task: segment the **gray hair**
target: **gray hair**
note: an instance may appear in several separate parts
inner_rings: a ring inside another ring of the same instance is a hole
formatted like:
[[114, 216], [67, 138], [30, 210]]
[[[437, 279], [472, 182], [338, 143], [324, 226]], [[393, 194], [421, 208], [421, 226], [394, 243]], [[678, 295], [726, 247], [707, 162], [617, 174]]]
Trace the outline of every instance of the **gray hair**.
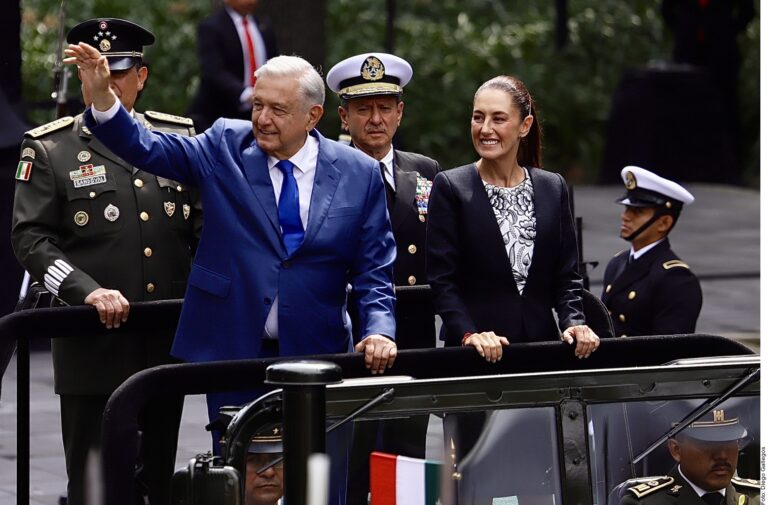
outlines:
[[325, 100], [325, 84], [322, 78], [316, 69], [308, 62], [301, 57], [281, 55], [270, 59], [262, 66], [257, 69], [255, 73], [257, 79], [264, 76], [290, 78], [298, 78], [300, 92], [304, 97], [308, 107], [315, 105], [323, 105]]

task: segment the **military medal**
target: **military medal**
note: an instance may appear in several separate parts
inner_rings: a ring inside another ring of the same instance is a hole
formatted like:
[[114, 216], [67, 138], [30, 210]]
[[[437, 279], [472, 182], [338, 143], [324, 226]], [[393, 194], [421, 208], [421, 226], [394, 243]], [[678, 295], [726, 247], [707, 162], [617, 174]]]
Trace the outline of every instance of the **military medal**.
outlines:
[[22, 154], [21, 157], [24, 158], [26, 157], [34, 160], [36, 156], [34, 149], [27, 147], [22, 150]]
[[182, 207], [183, 211], [184, 220], [188, 220], [188, 219], [190, 215], [191, 209], [190, 205], [184, 203]]
[[89, 151], [83, 150], [78, 153], [77, 157], [78, 161], [84, 163], [91, 159], [91, 154]]
[[89, 220], [89, 216], [86, 212], [82, 211], [78, 211], [74, 216], [74, 221], [76, 225], [81, 227], [85, 226], [88, 222]]
[[73, 182], [75, 188], [79, 188], [99, 184], [106, 183], [107, 181], [106, 170], [104, 165], [95, 166], [91, 163], [86, 165], [82, 165], [76, 170], [69, 172], [70, 178]]
[[115, 221], [120, 217], [120, 212], [118, 208], [112, 204], [110, 204], [105, 208], [104, 214], [104, 218], [111, 222]]
[[415, 200], [416, 200], [417, 208], [420, 217], [426, 215], [428, 211], [428, 206], [432, 183], [431, 181], [417, 174], [417, 184]]
[[176, 205], [174, 202], [170, 202], [166, 201], [165, 203], [164, 201], [164, 209], [168, 217], [172, 217], [175, 212]]
[[15, 175], [15, 179], [21, 181], [29, 181], [31, 174], [33, 163], [29, 161], [19, 161]]

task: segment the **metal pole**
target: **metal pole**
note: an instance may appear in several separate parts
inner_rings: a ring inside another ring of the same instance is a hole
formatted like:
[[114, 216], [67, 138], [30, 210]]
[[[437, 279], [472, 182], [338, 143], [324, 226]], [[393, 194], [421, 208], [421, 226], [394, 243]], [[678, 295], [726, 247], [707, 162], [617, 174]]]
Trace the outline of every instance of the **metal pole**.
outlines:
[[17, 402], [18, 406], [17, 415], [17, 505], [29, 505], [29, 490], [30, 486], [29, 477], [30, 433], [30, 366], [29, 341], [26, 336], [19, 336], [17, 343]]
[[284, 462], [284, 505], [306, 505], [307, 461], [311, 454], [325, 452], [325, 385], [342, 381], [341, 368], [333, 363], [318, 361], [297, 361], [273, 364], [267, 368], [265, 384], [280, 386], [283, 390], [283, 440]]

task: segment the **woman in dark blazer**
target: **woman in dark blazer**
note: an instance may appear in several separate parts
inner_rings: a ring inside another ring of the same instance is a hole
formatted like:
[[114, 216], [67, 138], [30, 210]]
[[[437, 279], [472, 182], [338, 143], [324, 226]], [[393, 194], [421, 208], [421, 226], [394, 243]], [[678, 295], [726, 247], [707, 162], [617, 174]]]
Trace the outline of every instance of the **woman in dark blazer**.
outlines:
[[[430, 198], [427, 234], [427, 278], [434, 292], [436, 309], [443, 321], [446, 345], [472, 345], [488, 360], [494, 362], [502, 357], [502, 346], [509, 343], [561, 339], [569, 343], [576, 342], [575, 355], [586, 358], [599, 346], [599, 339], [585, 323], [581, 301], [582, 281], [577, 272], [577, 250], [574, 224], [569, 205], [567, 186], [561, 175], [541, 170], [541, 135], [532, 98], [522, 82], [511, 76], [498, 76], [481, 85], [474, 97], [471, 130], [473, 144], [480, 158], [477, 162], [439, 173], [435, 179]], [[560, 330], [554, 319], [552, 309], [557, 312]]]

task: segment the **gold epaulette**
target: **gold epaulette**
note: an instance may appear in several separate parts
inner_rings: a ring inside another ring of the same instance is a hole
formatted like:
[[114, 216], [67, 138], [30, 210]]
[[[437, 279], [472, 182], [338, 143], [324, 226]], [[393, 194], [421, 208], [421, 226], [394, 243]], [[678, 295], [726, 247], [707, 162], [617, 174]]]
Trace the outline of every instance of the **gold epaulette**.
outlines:
[[620, 251], [616, 253], [615, 253], [613, 257], [617, 257], [621, 255], [622, 254], [628, 250], [622, 250]]
[[637, 498], [641, 498], [650, 494], [656, 492], [669, 486], [674, 483], [674, 478], [669, 476], [663, 476], [661, 477], [656, 477], [650, 478], [639, 484], [631, 487], [627, 490], [634, 494]]
[[24, 135], [34, 138], [37, 138], [52, 132], [59, 130], [68, 126], [74, 122], [74, 118], [71, 116], [66, 116], [28, 131]]
[[731, 481], [734, 486], [738, 486], [751, 488], [756, 489], [760, 489], [760, 483], [758, 480], [742, 478], [735, 476], [733, 476]]
[[681, 267], [683, 268], [690, 269], [689, 265], [684, 262], [680, 260], [669, 260], [671, 261], [664, 262], [662, 266], [666, 270], [677, 267]]
[[193, 120], [189, 118], [180, 116], [173, 115], [155, 111], [146, 111], [144, 115], [154, 120], [187, 126], [193, 126]]

